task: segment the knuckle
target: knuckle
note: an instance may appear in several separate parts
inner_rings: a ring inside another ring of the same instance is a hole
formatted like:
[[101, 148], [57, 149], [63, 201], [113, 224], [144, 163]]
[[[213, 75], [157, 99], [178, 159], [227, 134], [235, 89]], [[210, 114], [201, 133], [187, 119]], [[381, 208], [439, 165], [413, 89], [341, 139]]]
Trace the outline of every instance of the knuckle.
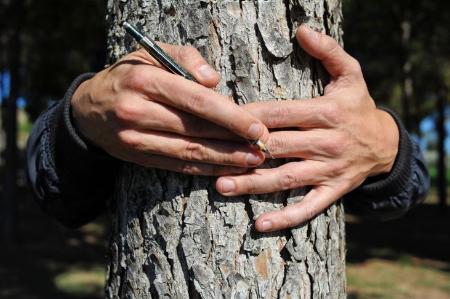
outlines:
[[133, 90], [144, 90], [149, 83], [148, 77], [145, 74], [142, 70], [142, 69], [135, 67], [131, 67], [124, 78], [123, 79], [123, 85], [127, 88]]
[[333, 163], [331, 163], [329, 168], [328, 169], [327, 176], [330, 178], [336, 178], [341, 176], [346, 167], [345, 163], [341, 161], [336, 161]]
[[119, 100], [114, 107], [114, 113], [116, 118], [120, 121], [125, 122], [129, 122], [134, 120], [138, 118], [139, 113], [139, 109], [132, 104], [128, 101], [124, 100]]
[[307, 205], [304, 207], [305, 211], [305, 217], [306, 217], [305, 221], [311, 220], [312, 219], [316, 216], [318, 212], [316, 208], [314, 206], [310, 205]]
[[289, 114], [290, 112], [286, 107], [280, 106], [275, 106], [274, 108], [269, 110], [267, 117], [266, 125], [270, 127], [278, 127], [283, 124], [284, 121]]
[[287, 147], [287, 141], [282, 138], [275, 138], [271, 137], [273, 138], [269, 138], [267, 145], [270, 149], [272, 153], [282, 153]]
[[188, 111], [192, 111], [201, 112], [205, 110], [206, 102], [206, 97], [202, 94], [197, 92], [187, 97], [187, 99], [185, 102], [185, 107]]
[[280, 175], [279, 182], [280, 188], [283, 190], [287, 190], [295, 188], [298, 182], [298, 180], [294, 174], [290, 171], [286, 171], [288, 172], [285, 172]]
[[135, 149], [140, 148], [142, 145], [141, 139], [135, 134], [133, 132], [129, 131], [122, 131], [118, 133], [118, 137], [120, 141], [126, 148], [130, 148]]
[[256, 184], [255, 179], [251, 176], [249, 176], [245, 181], [245, 189], [248, 194], [255, 194], [256, 192]]
[[330, 125], [331, 126], [335, 126], [342, 122], [343, 115], [343, 112], [340, 106], [337, 102], [333, 101], [327, 103], [324, 107], [322, 111], [322, 114]]
[[199, 51], [195, 48], [191, 46], [184, 46], [180, 48], [180, 51], [179, 56], [182, 61], [187, 61], [200, 56], [200, 55]]
[[328, 53], [332, 55], [335, 54], [341, 50], [341, 47], [336, 40], [329, 36], [324, 35], [320, 35], [321, 39], [322, 37], [322, 42], [324, 43], [325, 47], [324, 47]]
[[344, 137], [338, 134], [332, 138], [330, 138], [325, 141], [324, 142], [322, 146], [324, 151], [333, 156], [340, 156], [345, 153], [346, 141]]
[[204, 146], [198, 143], [194, 142], [189, 142], [184, 149], [181, 159], [185, 160], [196, 161], [208, 161], [209, 159], [209, 155], [207, 151], [205, 150]]
[[284, 223], [286, 228], [289, 228], [297, 225], [297, 221], [296, 220], [291, 213], [284, 212], [283, 215]]
[[362, 74], [362, 69], [360, 64], [358, 60], [353, 57], [349, 58], [348, 67], [352, 74], [358, 75]]

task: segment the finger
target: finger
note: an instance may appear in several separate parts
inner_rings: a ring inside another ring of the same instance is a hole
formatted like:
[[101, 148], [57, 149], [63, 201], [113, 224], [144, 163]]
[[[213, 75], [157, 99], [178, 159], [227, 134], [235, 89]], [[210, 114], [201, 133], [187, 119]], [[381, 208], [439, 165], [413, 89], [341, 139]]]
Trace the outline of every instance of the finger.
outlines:
[[115, 115], [118, 120], [124, 127], [142, 130], [148, 130], [170, 132], [186, 136], [207, 138], [238, 141], [242, 139], [228, 130], [215, 124], [188, 113], [184, 112], [163, 104], [144, 100], [135, 96], [130, 96], [124, 101], [118, 103], [115, 108]]
[[231, 131], [247, 139], [254, 140], [267, 137], [268, 131], [266, 127], [256, 118], [226, 97], [217, 93], [210, 89], [186, 80], [179, 76], [155, 68], [149, 80], [146, 80], [147, 84], [140, 83], [139, 88], [147, 95], [149, 99], [154, 99], [163, 103], [210, 121]]
[[320, 186], [313, 189], [305, 196], [301, 202], [290, 205], [280, 210], [266, 213], [257, 218], [255, 225], [258, 231], [265, 232], [281, 230], [297, 226], [313, 218], [327, 208], [343, 195], [341, 193], [327, 186]]
[[[192, 74], [199, 83], [208, 87], [215, 87], [218, 83], [220, 79], [219, 73], [214, 70], [201, 55], [198, 50], [190, 46], [173, 45], [159, 42], [156, 43], [175, 60], [179, 64], [187, 71]], [[153, 64], [164, 69], [164, 67], [144, 49], [141, 49], [136, 52], [146, 58], [147, 60], [151, 60]]]
[[319, 33], [310, 28], [306, 25], [302, 25], [297, 29], [296, 34], [297, 40], [305, 51], [312, 56], [320, 60], [326, 69], [334, 79], [340, 76], [353, 75], [361, 76], [361, 69], [357, 60], [344, 51], [340, 45], [332, 38], [324, 34]]
[[306, 128], [333, 127], [338, 111], [337, 103], [329, 100], [326, 96], [316, 98], [313, 100], [298, 100], [276, 101], [266, 101], [256, 102], [244, 105], [242, 107], [258, 119], [268, 128], [278, 128], [297, 127]]
[[253, 148], [248, 144], [227, 142], [225, 141], [186, 137], [170, 133], [151, 131], [142, 132], [131, 130], [124, 130], [119, 133], [120, 141], [130, 150], [151, 155], [155, 154], [187, 161], [244, 167], [255, 167], [264, 161], [264, 153]]
[[274, 158], [298, 158], [322, 161], [326, 158], [330, 158], [335, 159], [341, 155], [346, 149], [346, 143], [340, 138], [340, 134], [330, 130], [314, 129], [313, 130], [303, 131], [278, 131], [270, 133], [268, 141], [266, 145], [271, 154]]
[[133, 154], [128, 161], [142, 166], [167, 170], [181, 173], [191, 175], [214, 176], [237, 174], [245, 173], [247, 170], [247, 168], [243, 168], [230, 166], [225, 166], [210, 164], [186, 161], [167, 157], [158, 155]]
[[216, 185], [217, 191], [223, 195], [228, 196], [233, 196], [245, 194], [261, 194], [285, 190], [316, 184], [323, 179], [321, 175], [323, 167], [322, 162], [306, 161], [287, 163], [277, 168], [267, 169], [255, 169], [250, 173], [242, 175], [222, 177], [217, 180]]

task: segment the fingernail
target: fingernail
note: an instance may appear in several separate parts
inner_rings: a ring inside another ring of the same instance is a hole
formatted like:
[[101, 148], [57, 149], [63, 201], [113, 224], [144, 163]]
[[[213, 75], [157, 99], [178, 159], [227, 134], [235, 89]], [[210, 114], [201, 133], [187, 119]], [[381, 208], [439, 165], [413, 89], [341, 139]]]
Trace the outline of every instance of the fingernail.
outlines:
[[227, 193], [232, 192], [234, 191], [236, 187], [234, 181], [229, 179], [222, 179], [221, 182], [221, 189], [222, 193]]
[[319, 37], [319, 33], [313, 29], [308, 26], [309, 25], [304, 25], [304, 28], [307, 30], [309, 38], [312, 40], [317, 40]]
[[251, 165], [255, 165], [259, 163], [260, 161], [261, 163], [261, 157], [253, 153], [248, 153], [246, 156], [246, 160], [247, 164]]
[[248, 130], [249, 138], [251, 138], [253, 140], [257, 140], [263, 133], [264, 129], [262, 124], [258, 123], [252, 123]]
[[203, 79], [209, 79], [214, 78], [215, 74], [216, 74], [215, 70], [210, 66], [207, 64], [203, 64], [205, 65], [201, 65], [198, 69], [199, 74], [200, 74]]
[[268, 220], [264, 220], [261, 225], [261, 229], [264, 231], [267, 231], [272, 229], [272, 222]]

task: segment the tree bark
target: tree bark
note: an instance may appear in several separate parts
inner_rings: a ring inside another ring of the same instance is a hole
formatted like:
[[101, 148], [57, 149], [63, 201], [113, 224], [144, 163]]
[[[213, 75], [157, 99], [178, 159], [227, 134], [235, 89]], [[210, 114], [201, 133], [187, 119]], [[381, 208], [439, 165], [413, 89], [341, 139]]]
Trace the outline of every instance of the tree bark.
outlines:
[[[336, 204], [307, 224], [278, 233], [262, 234], [255, 231], [253, 218], [265, 211], [279, 209], [285, 205], [301, 200], [306, 191], [300, 189], [260, 196], [223, 197], [214, 190], [214, 178], [187, 176], [160, 170], [143, 168], [129, 164], [124, 166], [117, 187], [114, 209], [106, 292], [107, 298], [345, 298], [345, 261], [344, 216], [341, 203]], [[339, 0], [243, 1], [214, 1], [108, 0], [108, 40], [111, 63], [133, 49], [133, 41], [125, 35], [120, 25], [125, 20], [135, 24], [155, 39], [174, 44], [190, 44], [197, 48], [222, 75], [217, 91], [230, 96], [239, 104], [266, 99], [310, 98], [321, 94], [326, 81], [325, 73], [318, 63], [305, 54], [295, 42], [295, 28], [304, 21], [315, 29], [326, 32], [341, 41], [341, 4]], [[271, 161], [267, 167], [275, 167], [275, 162]]]

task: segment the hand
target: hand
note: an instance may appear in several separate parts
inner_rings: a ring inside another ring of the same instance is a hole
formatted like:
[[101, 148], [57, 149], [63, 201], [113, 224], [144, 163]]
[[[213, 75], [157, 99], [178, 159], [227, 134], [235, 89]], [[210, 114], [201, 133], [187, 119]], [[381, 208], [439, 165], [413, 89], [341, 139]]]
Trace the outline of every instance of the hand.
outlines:
[[[367, 177], [389, 172], [393, 166], [398, 149], [399, 132], [396, 123], [388, 113], [377, 109], [373, 100], [369, 94], [358, 62], [344, 51], [332, 38], [315, 32], [305, 26], [300, 26], [296, 34], [299, 42], [306, 52], [320, 60], [331, 76], [331, 81], [326, 87], [324, 96], [308, 100], [298, 100], [254, 103], [246, 105], [246, 109], [257, 117], [269, 128], [292, 128], [270, 133], [267, 146], [275, 158], [298, 158], [298, 161], [287, 163], [277, 168], [269, 169], [257, 169], [245, 175], [221, 177], [216, 184], [217, 190], [224, 195], [231, 196], [242, 194], [260, 194], [306, 186], [312, 186], [311, 190], [301, 202], [290, 205], [281, 210], [269, 212], [262, 215], [256, 220], [256, 228], [261, 231], [274, 231], [298, 225], [313, 218], [345, 194], [360, 185]], [[291, 130], [297, 127], [301, 130]]]
[[247, 167], [254, 167], [263, 162], [264, 156], [260, 151], [252, 147], [245, 139], [267, 138], [268, 130], [257, 118], [225, 97], [209, 89], [218, 83], [219, 75], [206, 62], [194, 48], [161, 44], [159, 45], [192, 74], [202, 85], [190, 81], [168, 72], [144, 50], [133, 52], [84, 83], [77, 89], [71, 101], [74, 118], [77, 126], [84, 137], [116, 158], [148, 167], [155, 167], [188, 174], [205, 175], [215, 175], [246, 172]]

